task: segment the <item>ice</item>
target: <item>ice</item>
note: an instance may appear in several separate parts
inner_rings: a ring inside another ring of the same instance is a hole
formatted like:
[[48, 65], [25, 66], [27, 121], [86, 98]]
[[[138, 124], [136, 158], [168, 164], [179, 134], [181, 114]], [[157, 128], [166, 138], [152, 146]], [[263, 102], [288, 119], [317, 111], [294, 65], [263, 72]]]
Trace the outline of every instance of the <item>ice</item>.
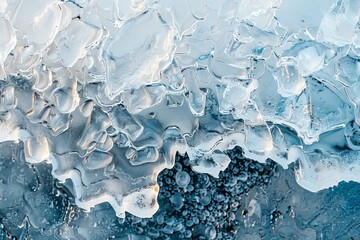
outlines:
[[254, 1], [247, 0], [243, 1], [240, 1], [240, 4], [238, 12], [238, 16], [240, 20], [244, 20], [245, 19], [249, 20], [255, 24], [257, 26], [264, 29], [265, 28], [269, 25], [273, 18], [275, 13], [275, 8], [277, 8], [281, 2], [281, 0], [265, 0], [267, 1], [256, 0]]
[[55, 107], [62, 113], [70, 113], [72, 112], [78, 107], [79, 103], [79, 98], [77, 93], [75, 89], [69, 88], [60, 88], [56, 89], [52, 92], [53, 100]]
[[7, 1], [5, 0], [1, 0], [0, 5], [0, 14], [2, 14], [6, 11], [7, 5]]
[[[53, 170], [47, 175], [58, 182], [68, 192], [73, 204], [90, 212], [107, 204], [122, 219], [127, 212], [142, 218], [152, 217], [159, 208], [157, 197], [160, 190], [156, 180], [161, 171], [179, 167], [176, 162], [180, 155], [188, 157], [185, 169], [176, 170], [176, 186], [188, 192], [196, 191], [190, 177], [196, 172], [218, 178], [234, 162], [228, 151], [240, 146], [244, 156], [265, 164], [269, 158], [285, 168], [295, 166], [296, 180], [305, 189], [315, 192], [336, 185], [342, 181], [360, 181], [357, 175], [359, 164], [360, 85], [359, 28], [360, 0], [344, 0], [313, 3], [307, 0], [302, 2], [270, 0], [179, 1], [161, 0], [108, 1], [0, 0], [0, 142], [17, 144], [23, 164], [39, 168], [50, 165]], [[242, 172], [238, 178], [229, 180], [229, 187], [235, 188], [238, 180], [245, 184], [251, 180], [251, 173]], [[202, 226], [208, 239], [214, 239], [220, 235], [213, 226]], [[261, 216], [259, 204], [254, 201], [246, 205], [251, 208], [250, 217]], [[168, 196], [177, 208], [182, 208], [182, 197]], [[36, 200], [23, 193], [31, 208], [37, 208]], [[212, 200], [206, 193], [198, 201], [207, 204]], [[169, 225], [161, 231], [171, 233], [177, 231]], [[44, 223], [33, 218], [30, 222], [39, 227]], [[43, 205], [51, 201], [39, 193], [35, 198], [44, 198]], [[200, 219], [191, 219], [187, 225], [191, 226]], [[184, 230], [184, 237], [193, 234]], [[220, 195], [217, 200], [224, 200]]]
[[[126, 110], [121, 107], [116, 107], [110, 114], [110, 116], [115, 128], [119, 131], [123, 132], [124, 133], [130, 138], [134, 140], [139, 137], [142, 133], [144, 129], [142, 125], [138, 122], [136, 118], [129, 114]], [[109, 126], [108, 124], [106, 128]]]
[[179, 171], [176, 175], [176, 183], [177, 183], [179, 187], [186, 188], [190, 181], [190, 177], [188, 173], [185, 171]]
[[113, 40], [110, 40], [105, 53], [105, 57], [107, 69], [107, 78], [106, 93], [112, 99], [117, 95], [125, 90], [133, 88], [138, 88], [145, 83], [153, 83], [159, 80], [159, 73], [166, 65], [171, 58], [173, 49], [172, 39], [174, 34], [172, 29], [162, 21], [161, 17], [155, 11], [148, 11], [141, 14], [141, 15], [126, 22], [116, 35]]
[[347, 56], [342, 58], [338, 60], [339, 72], [339, 80], [342, 81], [348, 85], [358, 82], [360, 75], [360, 61], [349, 56]]
[[0, 30], [2, 34], [1, 33], [0, 44], [0, 64], [2, 64], [8, 55], [14, 47], [16, 43], [16, 40], [15, 31], [9, 20], [3, 17], [0, 17]]
[[357, 151], [352, 152], [344, 151], [340, 154], [332, 155], [328, 149], [324, 148], [322, 149], [316, 149], [312, 152], [304, 153], [298, 150], [295, 171], [296, 179], [299, 185], [310, 191], [315, 192], [337, 185], [341, 181], [358, 181], [356, 172], [358, 171], [359, 167], [358, 163], [354, 162], [358, 155]]
[[93, 170], [102, 168], [106, 168], [112, 161], [113, 160], [113, 156], [110, 154], [105, 152], [95, 151], [93, 152], [92, 152], [86, 160], [85, 165], [89, 170]]
[[201, 116], [204, 114], [206, 98], [206, 92], [200, 90], [199, 87], [199, 82], [200, 82], [198, 74], [197, 74], [195, 69], [185, 69], [182, 73], [185, 78], [186, 87], [187, 87], [189, 92], [187, 93], [189, 97], [188, 98], [189, 107], [191, 111], [194, 116]]
[[237, 4], [232, 0], [226, 0], [221, 6], [218, 12], [218, 17], [221, 19], [228, 20], [234, 17], [235, 14], [237, 10]]
[[350, 121], [352, 122], [347, 123], [345, 130], [345, 135], [347, 142], [348, 147], [354, 150], [360, 150], [360, 140], [359, 136], [360, 132], [360, 126], [354, 121]]
[[[295, 95], [299, 95], [306, 87], [305, 80], [301, 74], [298, 68], [298, 62], [295, 58], [291, 57], [284, 57], [279, 60], [277, 64], [277, 68], [275, 69], [274, 76], [277, 82], [278, 86], [278, 93], [284, 97], [289, 97]], [[301, 61], [305, 61], [302, 58]]]
[[267, 125], [263, 125], [261, 126], [246, 126], [245, 131], [245, 140], [244, 145], [249, 151], [262, 152], [271, 151], [273, 147], [272, 142], [272, 138], [271, 134]]
[[77, 61], [85, 56], [88, 50], [98, 42], [101, 36], [101, 31], [94, 26], [77, 19], [75, 19], [70, 22], [69, 26], [59, 33], [56, 37], [54, 42], [58, 49], [57, 53], [59, 58], [62, 62], [63, 66], [70, 67], [74, 66]]
[[27, 139], [24, 143], [24, 149], [26, 161], [30, 163], [39, 163], [47, 159], [50, 155], [50, 151], [48, 142], [46, 137], [42, 137], [38, 136], [33, 138]]
[[[300, 2], [296, 0], [288, 0], [286, 1], [281, 1], [281, 4], [275, 14], [276, 17], [282, 25], [291, 32], [298, 32], [300, 29], [305, 28], [311, 32], [315, 31], [315, 35], [311, 37], [316, 37], [316, 32], [324, 16], [329, 10], [338, 0], [320, 1], [304, 0]], [[313, 6], [310, 8], [309, 6]]]
[[141, 165], [146, 163], [155, 162], [157, 161], [159, 157], [159, 153], [157, 149], [153, 147], [147, 147], [147, 148], [139, 150], [139, 151], [133, 153], [133, 155], [128, 157], [131, 164], [134, 165]]
[[216, 237], [216, 229], [213, 227], [208, 227], [205, 231], [206, 236], [207, 234], [208, 239], [215, 239]]
[[53, 0], [45, 1], [38, 0], [30, 3], [26, 1], [19, 1], [19, 4], [13, 17], [13, 24], [15, 28], [24, 34], [29, 42], [34, 43], [40, 45], [48, 45], [53, 41], [59, 30], [60, 25], [63, 11], [61, 7]]
[[[184, 35], [188, 35], [194, 31], [196, 22], [200, 19], [204, 17], [204, 4], [204, 0], [201, 0], [197, 2], [187, 0], [184, 2], [178, 2], [166, 0], [159, 2], [159, 13], [162, 14], [164, 19], [171, 24], [174, 29], [174, 33], [181, 39]], [[171, 9], [171, 11], [166, 11], [167, 9]]]
[[159, 103], [164, 97], [166, 93], [166, 88], [164, 85], [160, 84], [155, 84], [153, 85], [143, 86], [137, 89], [133, 89], [129, 90], [123, 92], [122, 97], [122, 98], [124, 102], [127, 107], [127, 109], [130, 113], [135, 114], [140, 112], [144, 109], [150, 108], [151, 107]]
[[323, 68], [324, 64], [324, 57], [325, 57], [323, 53], [319, 52], [319, 50], [314, 47], [309, 47], [302, 50], [298, 53], [297, 59], [299, 67], [299, 70], [302, 75], [305, 76], [309, 75]]
[[12, 114], [8, 113], [1, 116], [0, 135], [0, 140], [1, 142], [10, 141], [18, 141], [19, 137], [19, 130], [18, 126], [10, 121], [9, 120]]
[[42, 92], [46, 90], [52, 83], [52, 72], [46, 70], [45, 67], [39, 67], [33, 69], [34, 79], [35, 77], [35, 82], [32, 88], [36, 91], [38, 92]]
[[323, 18], [320, 25], [318, 30], [317, 39], [322, 42], [327, 42], [335, 45], [341, 47], [350, 44], [354, 41], [355, 37], [355, 33], [356, 27], [358, 23], [360, 14], [360, 1], [357, 0], [353, 1], [348, 0], [344, 1], [338, 1], [331, 9]]
[[138, 216], [149, 217], [151, 217], [157, 210], [159, 206], [158, 205], [156, 199], [158, 190], [157, 187], [153, 188], [145, 189], [132, 193], [131, 193], [125, 197], [124, 198], [124, 204], [126, 209], [131, 213]]

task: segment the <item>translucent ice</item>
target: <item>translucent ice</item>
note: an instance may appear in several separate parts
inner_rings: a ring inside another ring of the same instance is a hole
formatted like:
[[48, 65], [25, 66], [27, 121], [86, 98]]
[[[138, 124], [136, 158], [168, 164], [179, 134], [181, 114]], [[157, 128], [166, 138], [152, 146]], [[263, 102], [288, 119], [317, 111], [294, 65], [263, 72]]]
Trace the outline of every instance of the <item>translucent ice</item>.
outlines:
[[142, 84], [157, 82], [160, 77], [160, 72], [171, 59], [173, 46], [172, 42], [173, 32], [169, 25], [165, 23], [156, 11], [148, 11], [126, 22], [119, 31], [113, 40], [109, 39], [109, 43], [104, 56], [106, 61], [107, 71], [107, 84], [106, 91], [110, 98], [113, 98], [120, 93], [130, 88], [139, 88]]
[[176, 175], [176, 182], [179, 186], [180, 187], [184, 188], [188, 185], [190, 181], [190, 177], [188, 173], [184, 171], [179, 171]]
[[[289, 57], [285, 57], [278, 61], [274, 76], [277, 82], [278, 86], [278, 93], [284, 97], [289, 97], [292, 95], [299, 95], [306, 87], [305, 80], [300, 73], [298, 68], [298, 64], [295, 58]], [[307, 65], [309, 60], [301, 60], [306, 62]], [[302, 57], [299, 58], [303, 59]]]
[[62, 8], [54, 1], [45, 1], [37, 0], [33, 2], [24, 1], [20, 1], [13, 18], [13, 24], [16, 29], [21, 32], [26, 36], [27, 40], [33, 43], [41, 45], [47, 45], [51, 43], [54, 39], [59, 30], [62, 14]]
[[356, 0], [353, 1], [349, 0], [345, 0], [343, 1], [338, 1], [332, 8], [330, 12], [325, 15], [321, 22], [317, 36], [318, 40], [330, 43], [340, 47], [350, 44], [354, 41], [355, 37], [355, 33], [356, 27], [359, 21], [360, 13], [360, 1]]
[[37, 163], [41, 162], [45, 160], [49, 157], [50, 153], [49, 146], [47, 140], [47, 138], [43, 137], [34, 137], [36, 138], [27, 139], [24, 144], [25, 157], [27, 162], [32, 163]]
[[54, 42], [58, 48], [57, 52], [61, 61], [64, 66], [68, 67], [72, 67], [77, 61], [85, 56], [89, 48], [96, 44], [99, 40], [101, 35], [101, 31], [94, 26], [86, 23], [80, 20], [74, 19], [65, 30], [61, 31], [56, 37]]

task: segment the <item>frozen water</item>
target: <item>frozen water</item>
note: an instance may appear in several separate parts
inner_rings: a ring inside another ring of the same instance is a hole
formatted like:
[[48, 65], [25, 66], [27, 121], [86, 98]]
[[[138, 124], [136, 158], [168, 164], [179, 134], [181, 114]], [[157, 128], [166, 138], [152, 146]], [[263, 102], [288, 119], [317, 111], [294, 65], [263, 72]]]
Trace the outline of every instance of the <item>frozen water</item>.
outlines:
[[125, 90], [137, 89], [143, 85], [158, 82], [160, 77], [160, 72], [168, 65], [172, 58], [173, 46], [172, 42], [173, 36], [173, 29], [161, 19], [161, 16], [155, 11], [150, 10], [143, 13], [136, 17], [125, 22], [116, 35], [108, 38], [108, 45], [104, 53], [104, 58], [106, 65], [106, 92], [110, 99], [113, 99]]
[[[343, 0], [322, 2], [269, 0], [173, 1], [133, 0], [115, 1], [0, 0], [0, 144], [17, 144], [15, 156], [30, 167], [52, 166], [47, 176], [57, 180], [68, 193], [70, 201], [86, 211], [109, 204], [119, 218], [125, 218], [125, 211], [141, 218], [152, 217], [159, 208], [157, 197], [161, 188], [157, 182], [160, 172], [175, 168], [175, 184], [185, 192], [193, 192], [198, 187], [190, 181], [194, 171], [217, 178], [228, 169], [233, 160], [227, 151], [241, 146], [244, 156], [263, 164], [270, 158], [284, 168], [294, 168], [296, 182], [308, 191], [317, 192], [336, 185], [342, 181], [360, 181], [359, 141], [360, 107], [360, 0]], [[197, 224], [197, 218], [181, 223], [185, 227], [168, 225], [162, 232], [170, 234], [182, 228], [184, 237], [190, 238], [193, 233], [187, 228]], [[250, 186], [250, 173], [242, 170], [236, 178], [230, 178], [227, 186], [234, 189], [238, 180]], [[221, 238], [213, 224], [199, 227], [195, 232], [203, 232], [208, 239]], [[248, 216], [261, 218], [261, 203], [250, 200]], [[36, 208], [37, 202], [24, 189], [24, 184], [20, 183], [13, 187], [23, 193], [30, 208]], [[184, 198], [173, 193], [167, 196], [178, 210], [183, 206]], [[212, 198], [205, 192], [195, 201], [208, 205]], [[176, 163], [177, 155], [187, 155], [185, 169]], [[39, 228], [47, 221], [44, 212], [44, 220], [29, 219], [30, 223]], [[46, 205], [52, 201], [42, 193], [36, 194]], [[226, 198], [219, 193], [215, 200], [222, 203]], [[153, 230], [152, 236], [156, 238], [158, 230]], [[62, 229], [70, 235], [73, 230]], [[12, 198], [19, 198], [14, 190]], [[138, 238], [135, 233], [127, 238]], [[274, 219], [279, 214], [274, 210]]]
[[319, 27], [317, 38], [319, 41], [326, 42], [333, 44], [338, 47], [342, 47], [353, 42], [355, 38], [355, 32], [359, 21], [360, 7], [360, 1], [349, 1], [338, 1], [331, 9], [323, 18]]
[[179, 187], [183, 187], [184, 188], [188, 186], [186, 185], [188, 185], [190, 181], [190, 177], [188, 173], [185, 171], [179, 171], [176, 175], [176, 183], [177, 183]]

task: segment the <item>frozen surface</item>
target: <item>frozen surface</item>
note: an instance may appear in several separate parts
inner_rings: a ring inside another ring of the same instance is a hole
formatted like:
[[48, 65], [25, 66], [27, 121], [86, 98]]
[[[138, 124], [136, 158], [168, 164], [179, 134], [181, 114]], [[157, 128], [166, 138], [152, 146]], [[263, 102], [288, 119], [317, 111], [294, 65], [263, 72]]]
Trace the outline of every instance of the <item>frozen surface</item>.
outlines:
[[[18, 157], [31, 167], [51, 167], [51, 176], [67, 189], [77, 207], [89, 211], [98, 205], [109, 204], [119, 218], [125, 218], [125, 211], [141, 218], [152, 217], [159, 208], [157, 198], [161, 188], [157, 182], [160, 171], [174, 168], [176, 155], [187, 156], [191, 170], [217, 178], [226, 170], [232, 161], [227, 152], [237, 146], [242, 148], [244, 157], [264, 163], [270, 158], [284, 168], [294, 164], [296, 182], [308, 191], [317, 192], [336, 185], [342, 181], [360, 182], [360, 129], [360, 92], [360, 0], [319, 1], [314, 4], [310, 1], [250, 0], [201, 1], [139, 0], [110, 1], [0, 0], [0, 142], [4, 144], [17, 144]], [[183, 191], [192, 186], [189, 171], [177, 171], [175, 181]], [[215, 229], [206, 227], [207, 238], [214, 239]], [[255, 209], [248, 216], [260, 215]], [[252, 200], [251, 209], [260, 204]], [[180, 198], [174, 197], [173, 201], [180, 205]], [[245, 171], [241, 178], [246, 179]]]

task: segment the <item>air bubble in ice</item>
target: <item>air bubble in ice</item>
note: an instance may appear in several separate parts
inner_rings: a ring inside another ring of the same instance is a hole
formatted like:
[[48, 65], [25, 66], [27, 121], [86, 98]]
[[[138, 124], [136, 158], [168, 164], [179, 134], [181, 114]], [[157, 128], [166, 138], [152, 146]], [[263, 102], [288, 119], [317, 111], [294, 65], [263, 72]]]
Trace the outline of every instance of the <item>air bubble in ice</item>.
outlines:
[[176, 183], [177, 183], [179, 187], [184, 188], [186, 188], [190, 182], [190, 175], [185, 171], [179, 171], [176, 175]]

